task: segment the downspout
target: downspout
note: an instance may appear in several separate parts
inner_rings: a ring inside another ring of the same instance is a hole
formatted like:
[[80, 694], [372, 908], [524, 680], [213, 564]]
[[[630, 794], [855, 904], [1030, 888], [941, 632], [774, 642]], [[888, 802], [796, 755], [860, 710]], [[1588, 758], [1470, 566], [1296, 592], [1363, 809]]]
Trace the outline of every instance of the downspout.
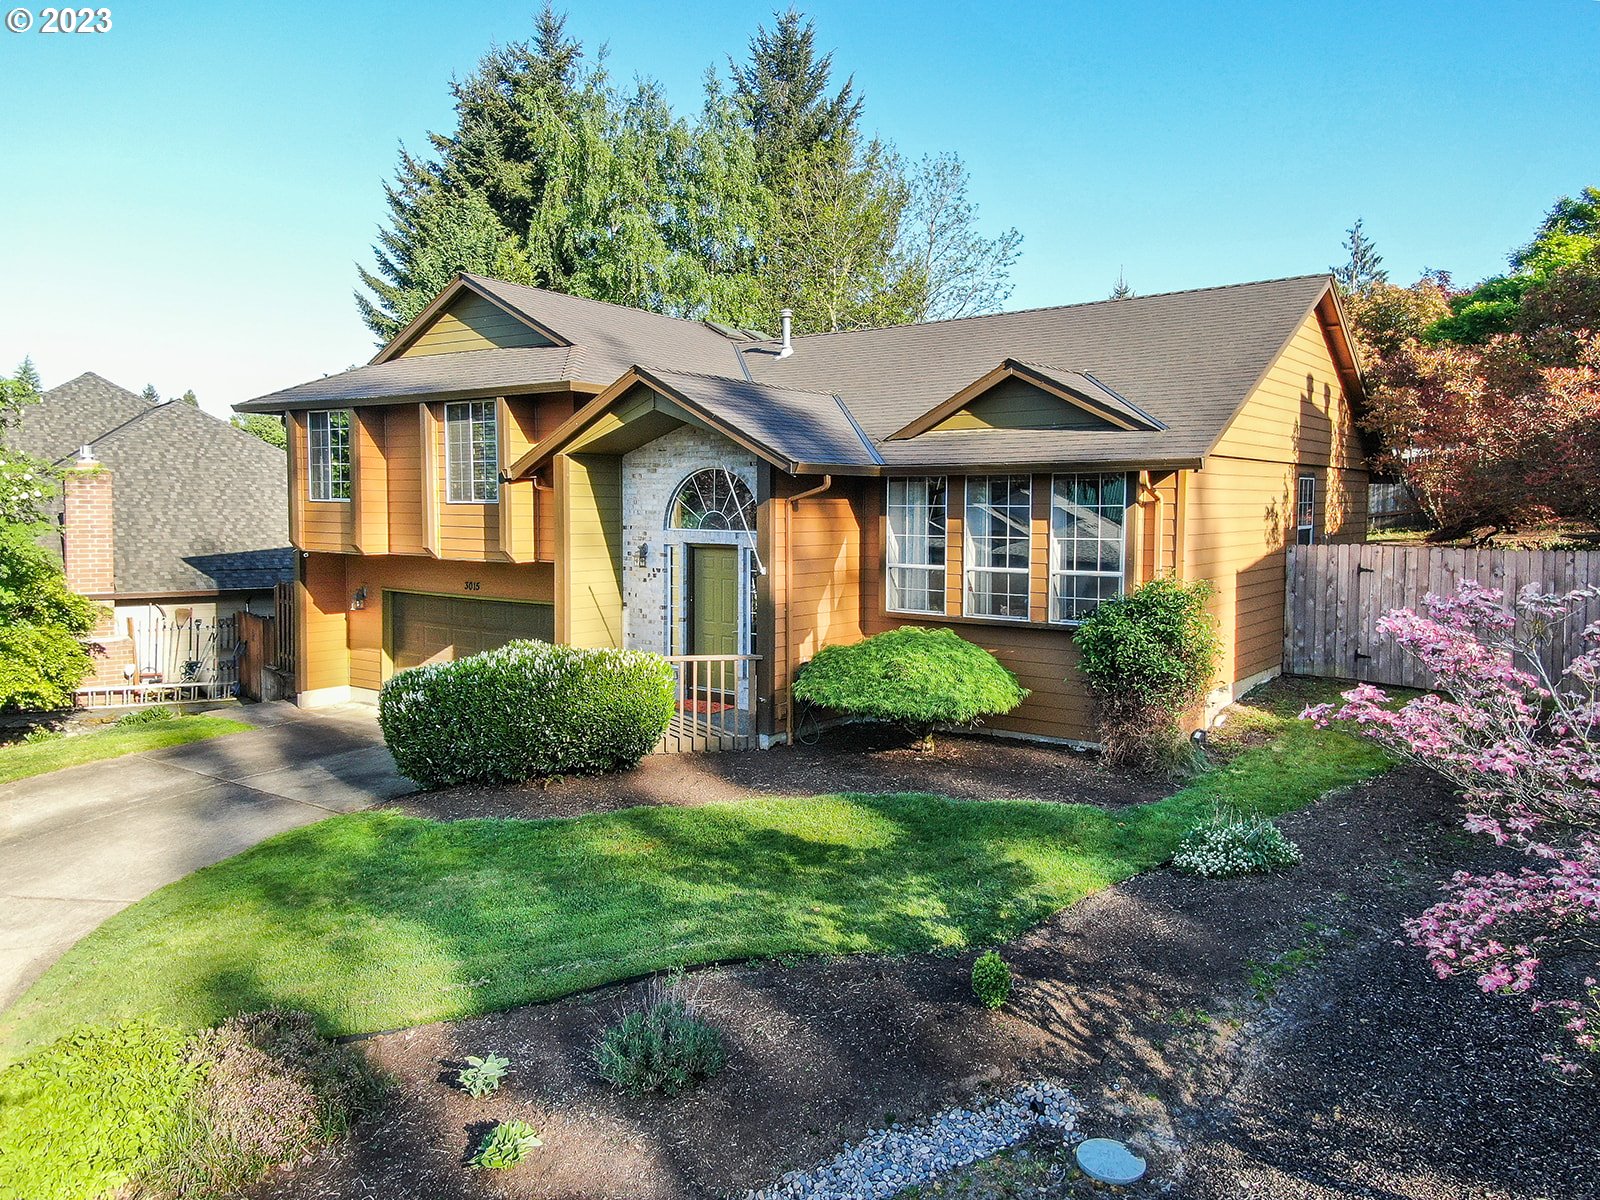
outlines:
[[785, 516], [785, 567], [784, 590], [786, 660], [789, 665], [787, 685], [786, 732], [791, 748], [795, 743], [795, 701], [794, 690], [796, 650], [794, 635], [792, 600], [793, 592], [793, 514], [798, 511], [801, 500], [819, 495], [829, 489], [832, 483], [832, 474], [825, 474], [821, 484], [790, 497], [788, 510]]

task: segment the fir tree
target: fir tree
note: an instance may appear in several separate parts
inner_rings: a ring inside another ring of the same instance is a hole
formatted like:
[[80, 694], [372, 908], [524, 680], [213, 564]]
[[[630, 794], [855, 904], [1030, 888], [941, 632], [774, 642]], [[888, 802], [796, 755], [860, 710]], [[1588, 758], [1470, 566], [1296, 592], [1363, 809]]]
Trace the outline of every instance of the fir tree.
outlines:
[[1365, 295], [1375, 286], [1386, 282], [1389, 274], [1382, 267], [1382, 257], [1364, 233], [1362, 219], [1358, 218], [1348, 231], [1344, 245], [1348, 252], [1347, 262], [1342, 266], [1331, 266], [1330, 270], [1337, 284], [1346, 294]]
[[777, 16], [775, 28], [759, 27], [749, 43], [747, 63], [729, 62], [734, 97], [755, 140], [759, 171], [769, 187], [785, 181], [799, 158], [825, 142], [852, 144], [856, 139], [863, 100], [855, 94], [853, 77], [835, 92], [831, 87], [833, 52], [816, 55], [814, 24], [792, 8]]
[[153, 384], [147, 383], [140, 393], [142, 398], [148, 403], [153, 405], [161, 402], [161, 396]]
[[1133, 298], [1136, 294], [1126, 280], [1124, 272], [1119, 267], [1119, 276], [1108, 298], [1115, 301]]
[[15, 381], [36, 395], [43, 391], [43, 382], [36, 367], [30, 356], [25, 356], [22, 362], [16, 370]]

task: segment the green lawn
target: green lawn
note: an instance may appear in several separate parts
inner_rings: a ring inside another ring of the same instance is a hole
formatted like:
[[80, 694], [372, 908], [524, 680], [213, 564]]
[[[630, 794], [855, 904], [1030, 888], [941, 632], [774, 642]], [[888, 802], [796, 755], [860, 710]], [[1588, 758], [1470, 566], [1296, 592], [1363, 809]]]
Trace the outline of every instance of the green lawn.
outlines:
[[0, 1021], [8, 1057], [79, 1025], [138, 1013], [197, 1029], [239, 1010], [277, 1004], [309, 1010], [332, 1035], [365, 1032], [471, 1015], [554, 997], [675, 965], [796, 953], [905, 952], [968, 947], [1011, 937], [1062, 907], [1167, 859], [1188, 824], [1218, 798], [1271, 815], [1302, 807], [1327, 791], [1372, 776], [1388, 765], [1380, 750], [1347, 735], [1313, 728], [1262, 708], [1248, 722], [1259, 741], [1166, 800], [1116, 811], [1036, 802], [964, 802], [924, 795], [767, 798], [689, 809], [650, 807], [568, 820], [431, 822], [384, 811], [336, 817], [279, 837], [163, 889], [119, 914], [69, 952]]
[[223, 717], [196, 715], [175, 718], [158, 724], [121, 728], [112, 726], [89, 733], [66, 735], [35, 743], [19, 743], [0, 747], [0, 784], [88, 762], [204, 740], [249, 729], [249, 725]]

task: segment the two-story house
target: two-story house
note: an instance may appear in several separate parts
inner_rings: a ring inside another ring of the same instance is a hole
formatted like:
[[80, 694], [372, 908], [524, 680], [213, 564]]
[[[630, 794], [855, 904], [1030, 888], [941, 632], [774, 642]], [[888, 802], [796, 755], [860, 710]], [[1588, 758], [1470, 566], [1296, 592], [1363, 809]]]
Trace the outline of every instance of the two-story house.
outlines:
[[527, 637], [713, 659], [735, 665], [738, 707], [765, 741], [792, 730], [791, 679], [817, 649], [906, 624], [946, 626], [996, 653], [1033, 693], [996, 731], [1074, 741], [1093, 738], [1089, 703], [1075, 670], [1074, 625], [1102, 599], [1162, 573], [1211, 580], [1226, 647], [1217, 703], [1279, 671], [1288, 543], [1363, 537], [1367, 475], [1351, 411], [1361, 395], [1357, 364], [1331, 280], [1313, 276], [881, 329], [779, 339], [463, 274], [366, 366], [249, 401], [240, 409], [284, 413], [290, 433], [290, 538], [298, 549], [299, 696], [307, 704], [373, 695], [392, 672]]

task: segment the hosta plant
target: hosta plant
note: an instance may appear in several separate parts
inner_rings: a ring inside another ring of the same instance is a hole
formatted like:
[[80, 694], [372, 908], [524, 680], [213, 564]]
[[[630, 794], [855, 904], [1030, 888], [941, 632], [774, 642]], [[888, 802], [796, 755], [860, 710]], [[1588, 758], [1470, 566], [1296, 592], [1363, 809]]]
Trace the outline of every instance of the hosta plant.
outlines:
[[533, 1127], [520, 1119], [498, 1122], [483, 1138], [468, 1160], [468, 1165], [482, 1169], [504, 1170], [514, 1167], [524, 1160], [532, 1151], [542, 1145]]
[[497, 1054], [491, 1053], [483, 1057], [466, 1056], [464, 1060], [466, 1065], [458, 1070], [456, 1078], [461, 1089], [474, 1098], [482, 1098], [491, 1094], [498, 1089], [505, 1075], [510, 1060]]
[[1270, 819], [1257, 814], [1246, 815], [1220, 806], [1186, 832], [1173, 859], [1173, 865], [1184, 872], [1207, 878], [1229, 878], [1291, 866], [1301, 862], [1301, 852]]

